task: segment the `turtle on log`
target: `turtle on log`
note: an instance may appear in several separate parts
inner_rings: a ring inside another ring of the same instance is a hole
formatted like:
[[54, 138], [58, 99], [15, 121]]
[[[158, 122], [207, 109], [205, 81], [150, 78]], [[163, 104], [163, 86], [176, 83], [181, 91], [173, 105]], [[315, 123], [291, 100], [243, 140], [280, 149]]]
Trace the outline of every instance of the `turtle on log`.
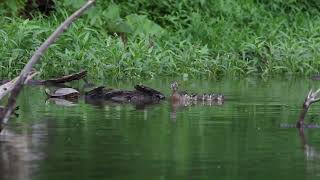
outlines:
[[76, 90], [72, 88], [60, 88], [58, 89], [52, 93], [47, 89], [45, 91], [48, 97], [50, 98], [54, 98], [69, 99], [78, 99], [80, 95], [79, 91]]

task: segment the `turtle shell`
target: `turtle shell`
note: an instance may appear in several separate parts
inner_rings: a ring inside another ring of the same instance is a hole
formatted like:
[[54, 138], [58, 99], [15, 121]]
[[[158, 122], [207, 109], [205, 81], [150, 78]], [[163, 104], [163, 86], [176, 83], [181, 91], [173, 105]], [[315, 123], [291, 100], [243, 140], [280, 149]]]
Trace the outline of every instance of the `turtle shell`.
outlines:
[[78, 98], [80, 94], [78, 91], [72, 88], [62, 88], [58, 89], [52, 94], [47, 93], [50, 97], [59, 98]]

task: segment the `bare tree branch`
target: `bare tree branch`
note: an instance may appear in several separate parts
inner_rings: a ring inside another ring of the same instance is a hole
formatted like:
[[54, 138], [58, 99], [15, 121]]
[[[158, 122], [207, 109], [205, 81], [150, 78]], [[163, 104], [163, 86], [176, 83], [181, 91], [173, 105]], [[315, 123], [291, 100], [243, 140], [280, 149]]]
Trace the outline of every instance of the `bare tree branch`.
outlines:
[[306, 97], [302, 107], [302, 110], [300, 114], [299, 118], [297, 122], [296, 127], [301, 128], [303, 128], [304, 124], [304, 120], [306, 115], [308, 111], [310, 106], [314, 103], [320, 101], [320, 89], [319, 89], [316, 91], [314, 91], [311, 89], [308, 94], [307, 97]]
[[[13, 90], [16, 80], [17, 82], [18, 77], [16, 77], [16, 78], [0, 86], [0, 100], [10, 92]], [[30, 72], [27, 77], [25, 81], [24, 80], [24, 84], [27, 84], [34, 76], [38, 74], [37, 72]]]
[[21, 72], [18, 78], [14, 83], [13, 90], [12, 90], [6, 107], [2, 117], [0, 117], [2, 124], [6, 124], [9, 118], [16, 103], [16, 100], [22, 88], [24, 83], [27, 78], [29, 73], [32, 69], [33, 66], [38, 62], [40, 58], [49, 47], [50, 45], [54, 43], [57, 39], [64, 31], [68, 29], [72, 22], [80, 16], [85, 11], [91, 6], [95, 3], [95, 0], [88, 0], [80, 9], [75, 12], [60, 25], [50, 36], [35, 52], [29, 61], [25, 66]]

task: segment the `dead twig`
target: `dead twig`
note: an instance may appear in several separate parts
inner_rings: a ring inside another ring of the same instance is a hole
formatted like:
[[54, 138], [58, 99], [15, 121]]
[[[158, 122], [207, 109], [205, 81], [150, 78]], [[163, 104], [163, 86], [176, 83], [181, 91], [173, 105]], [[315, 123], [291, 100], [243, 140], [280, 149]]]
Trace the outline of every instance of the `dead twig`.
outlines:
[[27, 78], [29, 73], [32, 69], [33, 66], [38, 62], [40, 58], [49, 47], [50, 45], [54, 43], [57, 39], [64, 31], [68, 29], [68, 28], [74, 20], [78, 18], [81, 14], [91, 6], [94, 4], [95, 0], [88, 0], [80, 9], [75, 12], [60, 25], [49, 37], [35, 52], [29, 61], [25, 66], [21, 72], [18, 78], [14, 83], [13, 88], [12, 90], [5, 109], [5, 113], [0, 118], [2, 125], [7, 123], [8, 120], [11, 114], [16, 103], [16, 100], [22, 88], [24, 83]]
[[311, 89], [308, 94], [307, 97], [306, 97], [302, 107], [302, 110], [299, 117], [297, 124], [296, 123], [297, 128], [303, 128], [304, 123], [304, 119], [306, 115], [311, 104], [315, 103], [316, 102], [320, 101], [320, 89], [319, 89], [316, 91], [314, 91]]

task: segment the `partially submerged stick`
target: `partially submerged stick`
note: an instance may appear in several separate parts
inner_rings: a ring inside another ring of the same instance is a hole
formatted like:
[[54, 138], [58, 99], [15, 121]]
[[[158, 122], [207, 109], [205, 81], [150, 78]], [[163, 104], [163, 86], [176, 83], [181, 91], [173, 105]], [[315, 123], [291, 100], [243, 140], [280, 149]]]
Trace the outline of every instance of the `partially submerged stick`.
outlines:
[[[94, 4], [95, 0], [88, 0], [80, 9], [75, 12], [62, 23], [49, 37], [35, 52], [29, 61], [25, 66], [21, 72], [18, 78], [14, 83], [13, 88], [6, 107], [5, 109], [5, 113], [0, 118], [2, 124], [6, 124], [11, 114], [16, 103], [16, 100], [22, 88], [24, 83], [27, 78], [29, 73], [32, 69], [33, 66], [38, 62], [40, 58], [49, 47], [50, 45], [54, 43], [57, 39], [64, 31], [68, 29], [68, 28], [74, 20], [78, 18], [81, 14], [91, 6]], [[0, 132], [2, 128], [3, 127], [1, 127]]]
[[[16, 78], [0, 86], [0, 100], [10, 92], [13, 90], [15, 84], [18, 79], [18, 77], [16, 77]], [[30, 72], [27, 77], [25, 81], [24, 80], [24, 84], [27, 84], [34, 76], [38, 74], [37, 72]]]
[[299, 117], [297, 124], [296, 123], [297, 128], [303, 128], [304, 123], [304, 119], [306, 115], [311, 104], [315, 103], [316, 102], [320, 101], [320, 96], [319, 98], [320, 93], [320, 89], [319, 89], [316, 91], [314, 91], [311, 89], [308, 94], [307, 97], [306, 97], [302, 107], [302, 110]]

